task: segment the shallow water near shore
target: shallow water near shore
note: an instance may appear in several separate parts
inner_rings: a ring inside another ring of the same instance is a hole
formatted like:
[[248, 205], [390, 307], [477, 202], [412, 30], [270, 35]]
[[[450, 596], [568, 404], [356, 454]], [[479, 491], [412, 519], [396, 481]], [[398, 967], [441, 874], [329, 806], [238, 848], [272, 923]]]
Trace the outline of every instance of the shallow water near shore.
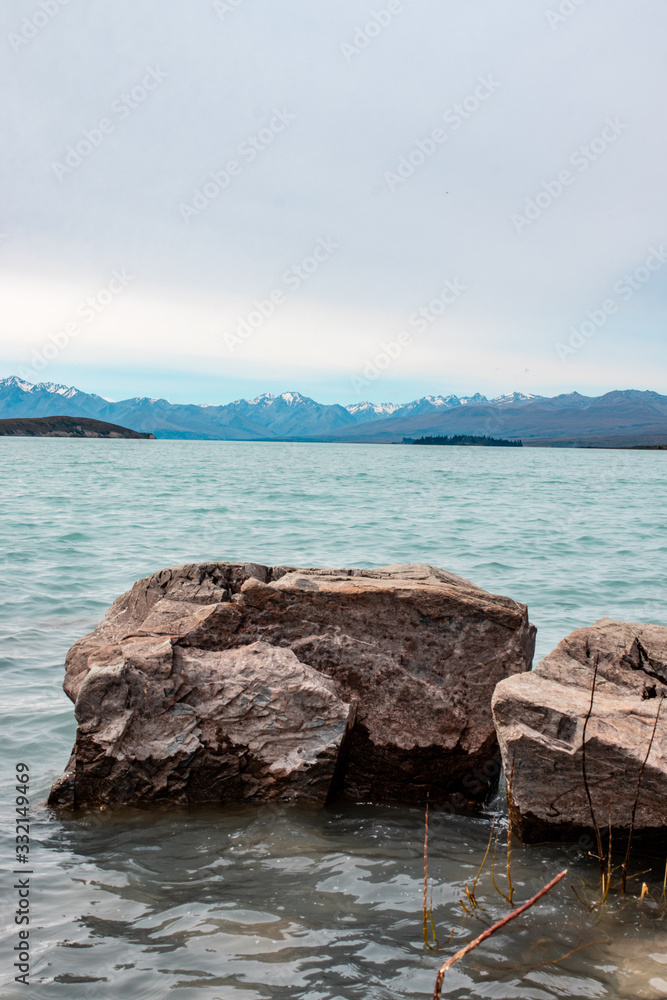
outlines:
[[[666, 453], [638, 452], [194, 442], [0, 439], [2, 554], [0, 635], [2, 639], [2, 854], [6, 861], [14, 856], [14, 764], [30, 765], [32, 809], [31, 986], [13, 984], [14, 925], [1, 934], [1, 997], [204, 998], [341, 1000], [430, 996], [439, 962], [509, 910], [485, 871], [478, 885], [482, 919], [466, 915], [459, 901], [484, 857], [494, 811], [504, 821], [500, 799], [480, 818], [433, 813], [429, 848], [436, 927], [441, 940], [451, 938], [441, 956], [426, 950], [422, 939], [423, 815], [420, 810], [372, 805], [334, 807], [318, 811], [293, 806], [57, 817], [43, 806], [49, 787], [67, 762], [76, 730], [72, 706], [61, 690], [64, 657], [69, 646], [102, 618], [110, 602], [138, 578], [167, 565], [210, 558], [278, 564], [369, 567], [419, 561], [440, 565], [494, 592], [526, 602], [538, 631], [536, 661], [573, 629], [604, 616], [667, 624], [665, 596], [667, 461]], [[661, 901], [664, 859], [636, 859], [631, 896], [611, 894], [602, 912], [589, 913], [570, 888], [594, 902], [598, 868], [582, 847], [515, 847], [512, 860], [517, 903], [525, 900], [563, 868], [570, 870], [563, 882], [524, 917], [488, 941], [447, 974], [443, 995], [459, 998], [667, 997], [667, 910]], [[505, 890], [503, 835], [496, 864], [496, 882]], [[13, 920], [15, 892], [4, 877]], [[643, 879], [651, 895], [637, 901]]]

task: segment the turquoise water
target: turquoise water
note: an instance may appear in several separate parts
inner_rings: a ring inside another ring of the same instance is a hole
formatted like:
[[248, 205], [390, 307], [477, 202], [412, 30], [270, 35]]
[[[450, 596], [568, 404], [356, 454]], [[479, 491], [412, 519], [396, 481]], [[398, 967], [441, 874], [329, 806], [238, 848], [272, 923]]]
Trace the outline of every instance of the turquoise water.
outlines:
[[[0, 971], [6, 997], [201, 998], [305, 998], [312, 1000], [429, 996], [440, 957], [425, 950], [421, 936], [422, 816], [418, 810], [370, 806], [314, 812], [276, 807], [255, 810], [58, 818], [43, 807], [48, 789], [69, 758], [75, 730], [72, 706], [60, 689], [68, 646], [100, 620], [110, 602], [136, 579], [166, 565], [202, 559], [256, 561], [271, 564], [374, 567], [394, 562], [431, 562], [528, 604], [541, 657], [572, 629], [603, 616], [665, 623], [667, 453], [242, 443], [0, 439], [2, 552], [0, 637], [2, 641], [3, 858], [13, 857], [14, 763], [30, 765], [33, 814], [32, 980], [29, 989], [11, 984], [15, 926], [1, 938]], [[610, 899], [601, 919], [577, 904], [568, 883], [586, 883], [592, 899], [595, 866], [581, 849], [514, 848], [520, 901], [568, 864], [569, 878], [510, 932], [494, 937], [447, 975], [446, 997], [667, 997], [667, 939], [659, 901], [663, 872], [646, 875], [653, 900]], [[434, 817], [431, 844], [435, 915], [450, 941], [446, 955], [480, 932], [483, 924], [465, 914], [457, 901], [485, 851], [491, 820], [440, 815]], [[507, 911], [485, 874], [481, 882], [490, 920]], [[597, 940], [556, 965], [541, 964]], [[6, 874], [3, 889], [13, 908], [15, 892]]]

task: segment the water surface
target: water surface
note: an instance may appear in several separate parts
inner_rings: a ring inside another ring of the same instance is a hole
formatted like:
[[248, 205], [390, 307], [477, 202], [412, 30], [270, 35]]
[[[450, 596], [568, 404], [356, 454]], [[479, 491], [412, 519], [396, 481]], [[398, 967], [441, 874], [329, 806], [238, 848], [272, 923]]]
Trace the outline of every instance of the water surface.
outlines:
[[[4, 817], [12, 821], [14, 764], [21, 759], [31, 766], [33, 814], [32, 984], [28, 989], [11, 984], [12, 927], [1, 939], [3, 997], [174, 998], [324, 1000], [429, 996], [441, 957], [424, 948], [421, 927], [423, 817], [420, 810], [372, 805], [316, 810], [279, 807], [56, 817], [43, 806], [50, 785], [68, 760], [75, 732], [72, 706], [61, 691], [64, 655], [74, 640], [97, 624], [111, 601], [138, 578], [169, 564], [216, 559], [299, 565], [375, 567], [398, 562], [431, 562], [528, 604], [541, 657], [572, 629], [603, 617], [665, 623], [667, 453], [203, 442], [86, 441], [0, 438], [2, 570], [0, 574], [3, 774], [0, 791]], [[660, 860], [638, 863], [654, 870], [633, 880], [633, 897], [611, 896], [601, 915], [577, 903], [570, 885], [594, 903], [596, 866], [582, 848], [514, 847], [516, 899], [521, 902], [566, 865], [570, 873], [553, 894], [508, 930], [487, 942], [447, 975], [445, 995], [458, 998], [667, 997], [667, 954]], [[494, 808], [503, 822], [501, 802], [479, 818], [433, 815], [430, 852], [436, 922], [449, 954], [509, 909], [485, 872], [478, 887], [485, 912], [469, 917], [460, 905], [464, 882], [471, 883], [487, 846]], [[14, 830], [5, 820], [0, 842], [5, 859], [14, 853]], [[640, 904], [636, 897], [645, 878], [651, 894]], [[500, 840], [497, 882], [504, 886]], [[592, 942], [555, 965], [545, 964]]]

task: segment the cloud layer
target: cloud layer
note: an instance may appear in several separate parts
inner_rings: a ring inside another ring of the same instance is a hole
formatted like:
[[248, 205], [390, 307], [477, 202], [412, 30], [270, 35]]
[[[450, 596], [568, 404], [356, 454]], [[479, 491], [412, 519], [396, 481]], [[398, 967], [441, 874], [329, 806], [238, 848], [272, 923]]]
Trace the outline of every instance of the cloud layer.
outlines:
[[[664, 130], [660, 128], [666, 74], [662, 49], [667, 11], [658, 0], [641, 0], [631, 8], [619, 0], [509, 0], [500, 7], [487, 1], [385, 0], [316, 5], [308, 0], [222, 0], [181, 5], [7, 0], [1, 16], [10, 99], [3, 112], [11, 177], [3, 192], [0, 251], [3, 267], [2, 365], [9, 371], [71, 383], [86, 377], [86, 388], [117, 396], [140, 387], [147, 394], [216, 401], [262, 389], [292, 388], [349, 399], [448, 391], [603, 391], [618, 385], [667, 390], [663, 313], [667, 268], [645, 268], [660, 258], [665, 231]], [[379, 377], [360, 385], [363, 368], [403, 333], [412, 341]], [[85, 320], [82, 304], [108, 290], [114, 271], [133, 275], [128, 283]], [[77, 323], [79, 329], [41, 372], [31, 370], [36, 354]], [[442, 301], [447, 282], [465, 290], [449, 302]]]

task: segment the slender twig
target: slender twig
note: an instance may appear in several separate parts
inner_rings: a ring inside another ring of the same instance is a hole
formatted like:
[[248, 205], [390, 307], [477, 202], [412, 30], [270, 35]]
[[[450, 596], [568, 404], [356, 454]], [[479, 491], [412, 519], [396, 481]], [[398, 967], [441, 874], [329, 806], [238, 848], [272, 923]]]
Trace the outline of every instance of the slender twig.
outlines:
[[582, 899], [573, 885], [571, 887], [578, 901], [591, 913], [606, 902], [609, 892], [611, 884], [611, 878], [614, 870], [612, 867], [612, 836], [611, 813], [611, 805], [609, 808], [609, 833], [608, 850], [606, 860], [606, 869], [602, 876], [602, 894], [600, 899], [591, 904]]
[[553, 879], [529, 900], [502, 918], [457, 952], [444, 963], [438, 971], [432, 1000], [440, 1000], [443, 982], [445, 974], [454, 964], [492, 935], [531, 907], [565, 877], [568, 870], [564, 870]]
[[428, 824], [429, 810], [427, 801], [425, 816], [424, 855], [424, 878], [423, 901], [423, 935], [426, 946], [431, 950], [436, 950], [439, 946], [435, 932], [432, 911], [432, 901], [430, 911], [430, 921], [434, 944], [429, 941], [428, 924], [429, 917], [428, 898]]
[[640, 871], [633, 874], [628, 877], [629, 880], [632, 880], [636, 878], [640, 877], [645, 874], [650, 874], [652, 871], [652, 869], [647, 869]]
[[511, 878], [511, 861], [512, 839], [512, 816], [513, 796], [512, 792], [513, 788], [514, 760], [514, 756], [512, 762], [509, 783], [507, 787], [508, 817], [507, 846], [507, 870], [508, 892], [508, 901], [510, 905], [513, 903], [514, 889]]
[[663, 903], [667, 903], [667, 861], [665, 867], [665, 872], [664, 876], [663, 885], [662, 897]]
[[494, 816], [485, 854], [481, 864], [472, 884], [472, 888], [469, 890], [466, 882], [464, 889], [465, 894], [473, 908], [477, 908], [478, 904], [476, 898], [476, 887], [479, 879], [485, 866], [490, 849], [491, 843], [493, 836], [496, 821]]
[[627, 869], [630, 855], [636, 815], [636, 811], [638, 803], [643, 773], [651, 751], [657, 727], [664, 696], [664, 692], [660, 698], [658, 703], [655, 720], [647, 750], [639, 772], [635, 797], [633, 804], [630, 827], [626, 852], [622, 868], [622, 883], [621, 890], [624, 895], [626, 888]]
[[587, 714], [584, 722], [582, 734], [582, 766], [583, 780], [593, 826], [596, 837], [596, 841], [598, 852], [598, 859], [600, 864], [603, 894], [605, 885], [605, 859], [599, 827], [596, 819], [587, 777], [586, 758], [586, 730], [592, 713], [596, 683], [599, 664], [599, 654], [595, 658], [590, 702]]
[[543, 962], [530, 967], [523, 973], [522, 978], [534, 971], [545, 966], [558, 964], [577, 952], [587, 949], [596, 945], [611, 944], [611, 940], [606, 940], [604, 941], [595, 941], [580, 946], [573, 949], [556, 959]]
[[509, 898], [499, 887], [496, 882], [495, 877], [495, 864], [496, 854], [498, 842], [498, 834], [495, 840], [491, 866], [491, 876], [493, 885], [497, 892], [509, 903]]
[[571, 888], [576, 897], [579, 902], [583, 906], [590, 912], [592, 912], [592, 907], [581, 898], [573, 884]]
[[494, 816], [485, 855], [473, 882], [472, 891], [472, 895], [474, 898], [477, 883], [483, 870], [489, 853], [491, 842], [495, 827], [496, 820]]
[[434, 923], [433, 910], [433, 883], [431, 883], [430, 895], [429, 908], [429, 917], [431, 930], [433, 939], [437, 947], [439, 947]]
[[427, 930], [427, 905], [428, 883], [428, 861], [427, 857], [428, 839], [428, 805], [427, 803], [425, 814], [425, 829], [423, 853], [424, 869], [423, 902], [423, 934], [425, 943], [428, 945]]
[[591, 912], [598, 907], [600, 907], [605, 903], [608, 896], [611, 883], [612, 869], [612, 835], [611, 812], [611, 804], [609, 807], [608, 839], [607, 868], [606, 876], [603, 876], [602, 888], [603, 890], [601, 899], [591, 907]]

